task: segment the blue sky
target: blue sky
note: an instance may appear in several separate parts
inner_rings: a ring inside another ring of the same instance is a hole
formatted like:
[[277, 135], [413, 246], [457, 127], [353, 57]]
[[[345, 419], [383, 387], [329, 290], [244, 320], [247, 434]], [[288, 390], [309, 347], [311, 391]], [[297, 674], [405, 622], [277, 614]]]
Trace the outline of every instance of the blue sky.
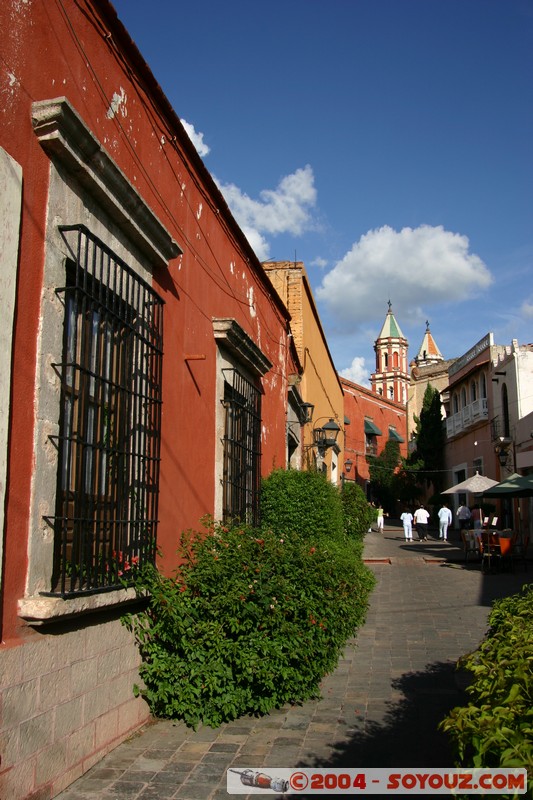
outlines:
[[230, 0], [206, 0], [197, 4], [163, 0], [115, 0], [114, 6], [192, 138], [260, 259], [304, 260], [337, 371], [363, 384], [375, 365], [373, 345], [384, 321], [389, 298], [413, 358], [422, 342], [426, 318], [445, 359], [461, 355], [491, 330], [497, 344], [533, 342], [533, 2], [529, 0]]

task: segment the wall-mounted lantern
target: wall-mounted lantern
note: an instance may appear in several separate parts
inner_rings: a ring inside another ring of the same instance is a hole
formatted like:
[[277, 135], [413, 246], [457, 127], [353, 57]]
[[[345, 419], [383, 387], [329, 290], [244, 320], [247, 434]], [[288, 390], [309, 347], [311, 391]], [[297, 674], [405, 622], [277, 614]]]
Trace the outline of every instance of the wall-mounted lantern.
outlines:
[[512, 440], [508, 437], [502, 437], [504, 436], [498, 438], [497, 442], [494, 448], [496, 454], [501, 467], [503, 468], [507, 467], [509, 461], [510, 453], [510, 449], [512, 444]]
[[308, 424], [312, 421], [314, 410], [314, 404], [306, 402], [300, 404], [300, 420], [302, 425]]
[[337, 439], [341, 429], [339, 425], [331, 418], [324, 426], [313, 429], [313, 440], [315, 445], [324, 450], [335, 446], [337, 442]]

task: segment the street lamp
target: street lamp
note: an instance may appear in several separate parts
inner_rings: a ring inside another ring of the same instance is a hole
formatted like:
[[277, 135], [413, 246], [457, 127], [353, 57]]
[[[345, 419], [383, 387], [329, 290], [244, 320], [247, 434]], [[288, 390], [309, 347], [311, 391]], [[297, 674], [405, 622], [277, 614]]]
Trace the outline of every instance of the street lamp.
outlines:
[[311, 422], [313, 417], [314, 409], [314, 404], [308, 402], [300, 403], [301, 423], [303, 425]]
[[507, 467], [509, 459], [510, 453], [510, 449], [512, 442], [511, 438], [500, 436], [494, 448], [494, 449], [501, 467]]
[[337, 439], [341, 429], [339, 425], [331, 417], [326, 424], [313, 430], [313, 436], [314, 444], [320, 449], [325, 450], [335, 446], [337, 442]]

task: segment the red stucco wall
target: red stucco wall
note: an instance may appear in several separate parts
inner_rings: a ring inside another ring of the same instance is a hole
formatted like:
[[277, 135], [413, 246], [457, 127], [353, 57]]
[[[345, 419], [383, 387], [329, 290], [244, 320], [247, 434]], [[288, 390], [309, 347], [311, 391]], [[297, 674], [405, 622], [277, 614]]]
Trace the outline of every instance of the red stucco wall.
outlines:
[[407, 454], [406, 416], [406, 406], [385, 399], [375, 394], [370, 390], [360, 386], [344, 378], [340, 378], [344, 393], [344, 404], [345, 414], [351, 422], [345, 426], [345, 459], [353, 462], [350, 472], [346, 473], [349, 480], [356, 480], [364, 488], [365, 482], [369, 480], [369, 471], [365, 455], [365, 442], [364, 421], [367, 417], [378, 427], [383, 435], [377, 437], [377, 454], [381, 453], [389, 437], [389, 426], [393, 426], [404, 441], [400, 446], [400, 453], [405, 458]]
[[[175, 567], [175, 544], [180, 530], [198, 526], [200, 517], [213, 511], [215, 487], [215, 345], [212, 322], [213, 317], [233, 317], [274, 365], [263, 379], [263, 472], [285, 465], [286, 372], [296, 372], [286, 336], [288, 316], [174, 114], [106, 2], [40, 2], [24, 4], [0, 4], [3, 67], [0, 76], [0, 144], [23, 168], [23, 208], [13, 356], [13, 377], [9, 455], [9, 481], [6, 507], [3, 624], [4, 638], [13, 636], [17, 625], [16, 600], [24, 594], [30, 497], [34, 451], [34, 408], [36, 353], [42, 284], [49, 162], [32, 129], [31, 103], [64, 95], [185, 253], [154, 273], [153, 285], [165, 300], [162, 439], [159, 514], [159, 543], [164, 554], [163, 567], [167, 571]], [[108, 113], [114, 93], [125, 98], [114, 116]], [[124, 62], [138, 71], [133, 81]], [[186, 355], [203, 357], [186, 361]], [[186, 80], [186, 69], [179, 80]]]

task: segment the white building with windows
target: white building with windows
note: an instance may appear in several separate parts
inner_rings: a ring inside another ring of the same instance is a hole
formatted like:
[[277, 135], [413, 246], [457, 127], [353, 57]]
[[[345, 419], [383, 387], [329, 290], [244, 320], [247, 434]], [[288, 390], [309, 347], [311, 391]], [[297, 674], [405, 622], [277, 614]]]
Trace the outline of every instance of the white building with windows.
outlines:
[[[489, 333], [455, 361], [448, 371], [449, 385], [442, 395], [445, 406], [447, 443], [446, 448], [447, 482], [449, 487], [479, 472], [499, 482], [521, 468], [517, 458], [517, 446], [521, 444], [520, 421], [533, 411], [533, 345], [519, 345], [516, 339], [509, 345], [495, 345], [493, 334]], [[471, 497], [456, 495], [453, 500], [458, 504], [472, 501]], [[510, 515], [506, 522], [511, 526], [512, 522]]]

